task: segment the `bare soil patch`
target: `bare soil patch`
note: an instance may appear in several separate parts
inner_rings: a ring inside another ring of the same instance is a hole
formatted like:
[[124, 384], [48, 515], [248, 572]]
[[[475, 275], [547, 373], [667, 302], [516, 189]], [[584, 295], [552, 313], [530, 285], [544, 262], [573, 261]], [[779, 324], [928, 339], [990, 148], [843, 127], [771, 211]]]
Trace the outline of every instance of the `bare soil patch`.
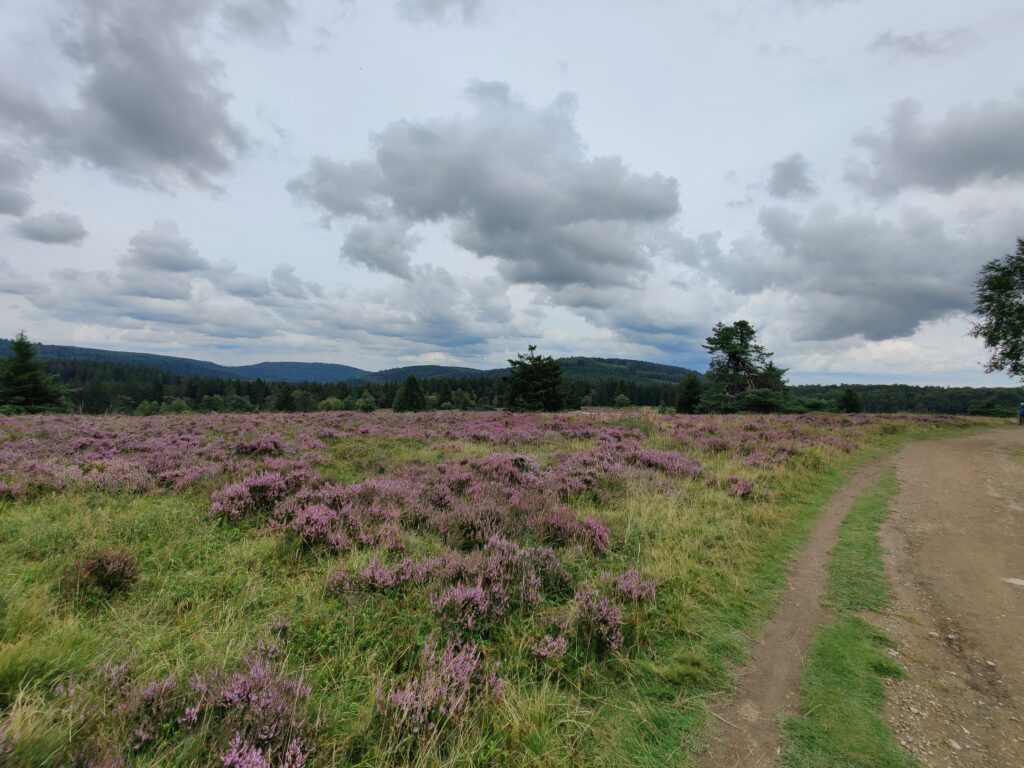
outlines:
[[1024, 447], [1024, 429], [1007, 429], [909, 445], [895, 460], [901, 488], [882, 532], [887, 572], [894, 589], [893, 607], [878, 621], [895, 636], [899, 648], [893, 652], [908, 673], [904, 680], [890, 681], [885, 714], [901, 744], [927, 767], [940, 768], [965, 766], [991, 768], [1019, 768], [1024, 765], [1024, 466], [1017, 459]]

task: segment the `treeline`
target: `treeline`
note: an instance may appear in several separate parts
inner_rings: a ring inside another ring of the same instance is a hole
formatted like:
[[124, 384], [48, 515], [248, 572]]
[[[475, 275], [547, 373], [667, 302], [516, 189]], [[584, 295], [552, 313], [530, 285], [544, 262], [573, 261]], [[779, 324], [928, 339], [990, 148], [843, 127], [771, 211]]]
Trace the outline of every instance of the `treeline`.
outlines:
[[[400, 383], [289, 383], [223, 379], [173, 374], [149, 367], [83, 360], [46, 360], [42, 365], [61, 385], [72, 410], [88, 413], [149, 413], [193, 411], [249, 411], [371, 410], [392, 405]], [[1008, 415], [1024, 400], [1023, 389], [892, 385], [799, 385], [786, 388], [794, 410], [839, 410], [845, 390], [855, 391], [860, 411]], [[626, 381], [565, 379], [563, 383], [567, 407], [633, 405], [676, 407], [680, 384], [649, 384]], [[458, 377], [419, 380], [428, 409], [485, 410], [502, 406], [508, 395], [508, 381], [500, 377]]]
[[1020, 402], [1024, 402], [1024, 388], [988, 388], [920, 386], [898, 384], [882, 385], [844, 385], [806, 385], [792, 386], [788, 389], [792, 395], [803, 400], [837, 402], [845, 390], [852, 390], [857, 396], [861, 412], [905, 412], [990, 415], [1013, 415]]
[[[204, 411], [255, 411], [372, 410], [378, 407], [391, 407], [401, 382], [361, 383], [293, 383], [240, 380], [174, 374], [150, 367], [84, 360], [42, 360], [43, 369], [58, 381], [71, 408], [84, 413], [134, 413], [148, 415], [163, 412]], [[562, 384], [566, 407], [623, 405], [673, 405], [679, 388], [674, 383], [654, 384], [605, 380], [564, 380]], [[502, 406], [507, 400], [508, 382], [506, 378], [473, 376], [419, 380], [428, 409], [486, 410]]]

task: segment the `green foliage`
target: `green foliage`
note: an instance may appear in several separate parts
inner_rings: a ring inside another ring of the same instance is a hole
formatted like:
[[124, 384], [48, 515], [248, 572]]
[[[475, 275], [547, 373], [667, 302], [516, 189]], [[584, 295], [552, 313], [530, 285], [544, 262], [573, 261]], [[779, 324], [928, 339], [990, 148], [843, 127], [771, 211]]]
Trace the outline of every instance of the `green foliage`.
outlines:
[[849, 387], [845, 387], [837, 402], [837, 406], [840, 411], [847, 413], [857, 413], [861, 411], [861, 404], [859, 396], [855, 390]]
[[317, 411], [340, 411], [345, 409], [345, 405], [344, 401], [336, 397], [328, 397], [320, 401], [317, 405]]
[[620, 394], [615, 397], [615, 399], [613, 403], [614, 407], [619, 408], [626, 407], [630, 405], [630, 401], [627, 395], [623, 394]]
[[56, 409], [60, 404], [61, 392], [51, 377], [44, 372], [36, 357], [36, 351], [24, 332], [20, 332], [11, 343], [12, 356], [0, 363], [0, 405], [5, 405], [28, 412], [38, 412]]
[[967, 411], [969, 415], [997, 417], [1015, 416], [1014, 408], [1001, 404], [996, 396], [992, 396], [971, 404]]
[[399, 387], [392, 402], [392, 409], [397, 412], [415, 412], [427, 410], [427, 402], [426, 397], [418, 381], [414, 375], [410, 375]]
[[1013, 376], [1024, 379], [1024, 239], [1018, 238], [1016, 252], [990, 261], [984, 265], [975, 287], [975, 312], [982, 319], [972, 327], [971, 334], [982, 339], [985, 346], [993, 351], [986, 367], [987, 372], [1004, 371]]
[[[784, 410], [785, 369], [778, 368], [770, 359], [772, 354], [756, 343], [756, 329], [744, 319], [728, 325], [718, 322], [702, 347], [712, 356], [706, 376], [710, 385], [701, 402], [700, 410], [718, 412], [734, 412], [744, 410], [763, 412]], [[773, 394], [763, 394], [762, 390]]]
[[698, 376], [694, 373], [689, 373], [679, 386], [679, 390], [676, 402], [676, 412], [690, 414], [695, 413], [703, 394], [703, 386]]
[[508, 360], [511, 369], [508, 379], [508, 389], [505, 402], [509, 409], [527, 411], [558, 411], [564, 409], [565, 401], [562, 386], [562, 377], [560, 363], [549, 356], [536, 355], [536, 345], [530, 345], [527, 352], [519, 354], [516, 359]]

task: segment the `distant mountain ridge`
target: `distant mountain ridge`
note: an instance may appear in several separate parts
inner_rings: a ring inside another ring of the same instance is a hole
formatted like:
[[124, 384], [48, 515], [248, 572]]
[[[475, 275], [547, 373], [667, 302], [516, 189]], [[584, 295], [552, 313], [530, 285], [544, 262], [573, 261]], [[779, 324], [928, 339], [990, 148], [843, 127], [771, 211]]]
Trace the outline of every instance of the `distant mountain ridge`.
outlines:
[[[226, 366], [207, 361], [148, 353], [128, 352], [58, 345], [35, 344], [40, 360], [57, 359], [87, 360], [150, 367], [180, 375], [290, 383], [379, 382], [401, 381], [410, 375], [423, 379], [488, 376], [501, 376], [507, 372], [507, 368], [485, 370], [454, 366], [422, 365], [399, 367], [373, 372], [341, 364], [305, 362], [264, 362], [240, 366]], [[622, 380], [640, 383], [676, 383], [693, 371], [684, 367], [617, 358], [570, 357], [561, 359], [563, 374], [568, 379], [603, 380]], [[0, 338], [0, 357], [10, 356], [10, 340]]]

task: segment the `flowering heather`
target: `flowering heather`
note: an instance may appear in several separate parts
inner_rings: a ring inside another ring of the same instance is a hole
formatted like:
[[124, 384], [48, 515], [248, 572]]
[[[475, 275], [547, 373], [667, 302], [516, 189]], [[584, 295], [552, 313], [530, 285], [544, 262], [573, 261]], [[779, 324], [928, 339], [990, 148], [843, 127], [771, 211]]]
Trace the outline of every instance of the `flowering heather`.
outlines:
[[468, 716], [470, 707], [478, 698], [501, 695], [504, 682], [483, 663], [482, 654], [477, 645], [471, 642], [449, 642], [439, 650], [431, 640], [424, 645], [417, 668], [403, 681], [378, 696], [378, 705], [385, 728], [399, 739], [429, 740], [449, 728], [457, 728], [462, 720]]
[[546, 635], [531, 645], [531, 653], [536, 657], [540, 659], [546, 659], [555, 661], [564, 656], [568, 645], [567, 641], [563, 636], [553, 637], [550, 635]]
[[574, 633], [586, 647], [592, 648], [599, 653], [606, 651], [618, 652], [623, 649], [624, 640], [622, 611], [612, 600], [588, 587], [580, 590], [575, 595], [563, 622], [566, 631]]
[[91, 553], [68, 569], [66, 577], [72, 588], [98, 591], [109, 595], [129, 589], [138, 580], [139, 568], [137, 560], [132, 553], [119, 550], [104, 550]]
[[[148, 749], [157, 742], [175, 738], [180, 734], [196, 731], [201, 722], [206, 724], [205, 738], [226, 744], [231, 736], [231, 745], [220, 754], [224, 765], [263, 765], [302, 768], [309, 753], [304, 745], [314, 730], [305, 720], [303, 713], [311, 689], [298, 679], [285, 674], [279, 661], [278, 647], [261, 644], [244, 659], [242, 668], [230, 673], [217, 669], [192, 677], [186, 686], [171, 676], [135, 685], [128, 664], [107, 664], [102, 671], [105, 688], [116, 704], [106, 714], [124, 725], [127, 753], [137, 753]], [[106, 744], [102, 751], [109, 752], [110, 744]]]
[[[42, 622], [14, 621], [18, 649], [39, 634], [42, 648], [98, 648], [143, 637], [161, 656], [142, 660], [143, 669], [174, 669], [176, 675], [134, 678], [117, 660], [94, 678], [54, 681], [46, 663], [20, 683], [46, 713], [84, 712], [63, 763], [94, 766], [186, 762], [230, 768], [297, 768], [352, 759], [361, 764], [445, 764], [452, 735], [486, 738], [499, 751], [518, 746], [523, 734], [500, 730], [520, 718], [522, 703], [539, 701], [529, 689], [509, 697], [499, 718], [488, 712], [505, 684], [495, 673], [502, 656], [514, 662], [514, 680], [527, 689], [538, 681], [537, 665], [522, 664], [524, 653], [553, 664], [569, 653], [586, 659], [582, 675], [610, 654], [646, 652], [631, 643], [669, 644], [688, 631], [668, 632], [711, 601], [746, 599], [721, 571], [748, 556], [793, 520], [792, 508], [767, 503], [775, 493], [878, 435], [915, 425], [952, 423], [949, 418], [863, 415], [675, 416], [610, 410], [568, 414], [430, 413], [207, 414], [151, 417], [0, 416], [0, 510], [12, 534], [4, 553], [46, 588], [59, 571], [76, 531], [59, 528], [64, 515], [105, 544], [67, 571], [74, 584], [105, 594], [131, 587], [141, 569], [130, 553], [112, 548], [117, 542], [142, 538], [143, 569], [161, 584], [155, 603], [122, 599], [112, 611], [94, 611], [87, 622], [51, 622], [72, 639], [87, 629], [86, 641], [75, 647]], [[294, 621], [293, 630], [272, 629], [278, 641], [293, 643], [294, 658], [326, 687], [316, 692], [287, 670], [278, 650], [262, 646], [234, 667], [187, 671], [199, 659], [234, 657], [234, 647], [281, 615]], [[642, 573], [655, 562], [667, 579], [692, 574], [698, 581], [667, 592]], [[706, 512], [728, 523], [735, 536], [707, 536]], [[334, 568], [325, 587], [346, 601], [323, 600], [320, 573]], [[19, 749], [3, 741], [12, 714], [0, 712], [0, 749]], [[283, 537], [291, 546], [252, 546], [257, 537]], [[182, 504], [149, 503], [142, 497], [178, 496]], [[586, 688], [570, 679], [559, 697]], [[306, 719], [311, 711], [325, 712], [323, 724]], [[19, 572], [0, 587], [21, 586]], [[360, 711], [369, 689], [377, 696]], [[67, 494], [52, 506], [48, 495]]]
[[617, 595], [621, 598], [638, 602], [650, 602], [655, 600], [657, 584], [652, 580], [644, 579], [635, 568], [630, 568], [613, 579], [614, 587]]
[[753, 492], [754, 484], [752, 480], [735, 477], [731, 477], [729, 480], [728, 494], [733, 497], [745, 498]]

